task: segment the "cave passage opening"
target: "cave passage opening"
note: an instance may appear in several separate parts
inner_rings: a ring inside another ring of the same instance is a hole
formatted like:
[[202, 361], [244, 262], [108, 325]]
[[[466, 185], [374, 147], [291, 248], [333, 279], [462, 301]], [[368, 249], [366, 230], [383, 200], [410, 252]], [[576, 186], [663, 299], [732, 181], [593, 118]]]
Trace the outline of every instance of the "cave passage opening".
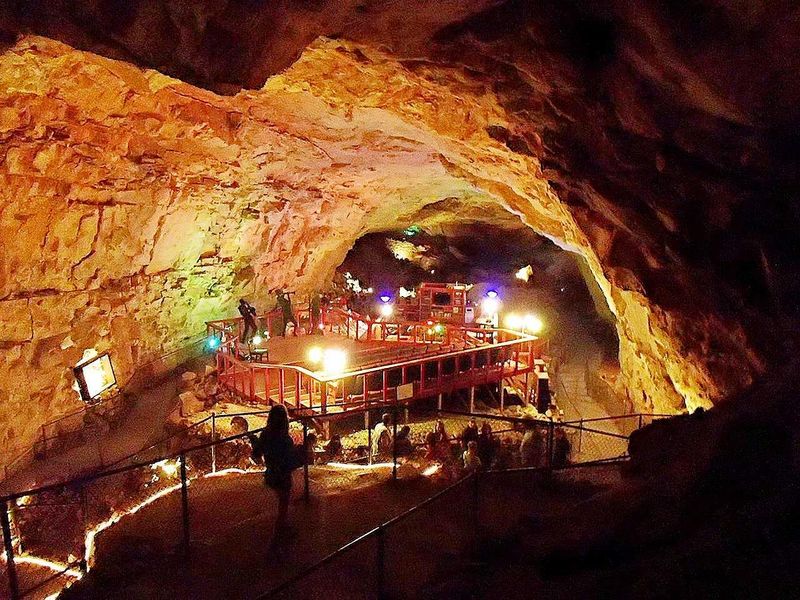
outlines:
[[[501, 301], [499, 325], [506, 328], [512, 315], [534, 314], [544, 323], [542, 335], [550, 340], [551, 387], [566, 418], [621, 414], [626, 411], [613, 392], [619, 373], [619, 341], [614, 317], [601, 290], [582, 257], [563, 249], [515, 218], [506, 223], [467, 222], [426, 224], [408, 223], [402, 228], [369, 232], [358, 238], [336, 271], [335, 282], [342, 289], [355, 279], [362, 290], [372, 290], [373, 304], [377, 306], [383, 293], [395, 297], [401, 289], [414, 291], [424, 282], [472, 284], [468, 297], [476, 306], [489, 289], [497, 290]], [[591, 393], [591, 380], [605, 381], [608, 394]]]

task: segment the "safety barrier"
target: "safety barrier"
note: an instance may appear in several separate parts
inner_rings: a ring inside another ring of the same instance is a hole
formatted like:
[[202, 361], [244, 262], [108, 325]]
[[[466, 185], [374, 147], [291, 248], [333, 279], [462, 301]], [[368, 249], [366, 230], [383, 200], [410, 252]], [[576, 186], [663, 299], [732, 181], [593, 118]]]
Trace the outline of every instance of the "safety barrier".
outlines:
[[[196, 487], [199, 493], [208, 493], [209, 479], [228, 474], [241, 474], [258, 471], [251, 463], [247, 432], [220, 437], [220, 422], [239, 416], [265, 416], [266, 410], [210, 416], [211, 441], [189, 445], [170, 452], [155, 451], [155, 456], [131, 457], [131, 463], [95, 474], [0, 497], [0, 522], [2, 526], [6, 560], [0, 562], [0, 571], [5, 571], [10, 597], [15, 599], [34, 594], [46, 596], [83, 577], [93, 564], [97, 536], [122, 519], [171, 494], [180, 495], [177, 519], [171, 517], [169, 522], [177, 525], [174, 536], [185, 557], [189, 561], [193, 518], [189, 503], [190, 493]], [[544, 466], [554, 466], [554, 437], [559, 428], [581, 429], [580, 424], [514, 418], [491, 414], [478, 414], [395, 404], [387, 411], [394, 412], [394, 438], [404, 411], [411, 410], [410, 423], [418, 438], [437, 414], [456, 431], [471, 418], [492, 422], [495, 432], [506, 431], [500, 447], [518, 449], [523, 429], [539, 429], [542, 442]], [[336, 414], [323, 415], [297, 415], [292, 420], [299, 445], [308, 447], [309, 432], [328, 420], [331, 426], [352, 427], [352, 421], [339, 420]], [[307, 460], [303, 467], [304, 497], [310, 498], [309, 475], [310, 464]], [[398, 457], [394, 453], [389, 457], [391, 477], [398, 479]], [[341, 414], [352, 416], [369, 414], [369, 410], [361, 408]], [[371, 449], [370, 427], [362, 443]], [[199, 431], [199, 424], [210, 424], [208, 418], [193, 425], [193, 431]], [[618, 458], [614, 453], [603, 458]], [[151, 454], [152, 448], [141, 454]]]
[[[527, 397], [527, 375], [535, 370], [535, 360], [543, 355], [546, 342], [535, 337], [507, 330], [489, 330], [456, 326], [446, 324], [434, 325], [399, 322], [375, 322], [337, 309], [327, 313], [324, 323], [327, 330], [361, 341], [371, 340], [417, 345], [427, 348], [433, 345], [441, 350], [403, 360], [334, 374], [319, 373], [294, 364], [275, 364], [245, 360], [241, 355], [238, 341], [243, 329], [242, 318], [208, 322], [209, 334], [217, 337], [219, 344], [216, 355], [220, 382], [247, 401], [269, 405], [280, 402], [297, 411], [307, 410], [323, 414], [376, 403], [389, 404], [402, 395], [404, 400], [413, 400], [500, 381], [517, 376], [525, 376], [525, 393]], [[460, 349], [450, 350], [454, 343], [460, 344]]]

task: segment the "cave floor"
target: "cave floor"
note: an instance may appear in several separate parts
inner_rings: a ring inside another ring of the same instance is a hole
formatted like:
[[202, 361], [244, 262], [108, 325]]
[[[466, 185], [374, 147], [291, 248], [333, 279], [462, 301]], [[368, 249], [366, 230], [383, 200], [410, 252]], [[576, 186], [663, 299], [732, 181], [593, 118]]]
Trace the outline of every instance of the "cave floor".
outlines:
[[[434, 494], [451, 480], [413, 477], [394, 483], [389, 480], [389, 470], [335, 472], [324, 466], [312, 470], [312, 499], [307, 503], [301, 499], [300, 473], [296, 474], [294, 498], [290, 507], [291, 531], [275, 543], [270, 541], [275, 509], [275, 497], [264, 488], [260, 474], [233, 475], [194, 482], [190, 487], [192, 540], [191, 561], [187, 564], [175, 549], [180, 541], [180, 494], [174, 493], [129, 516], [97, 537], [97, 563], [88, 576], [65, 594], [66, 598], [251, 598], [265, 592], [347, 542]], [[386, 533], [387, 578], [389, 587], [404, 590], [403, 597], [414, 597], [423, 586], [445, 570], [462, 565], [473, 539], [469, 533], [474, 522], [469, 490], [459, 488]], [[481, 494], [480, 521], [485, 533], [504, 535], [515, 528], [516, 519], [531, 512], [531, 500], [536, 497], [536, 512], [563, 514], [568, 507], [594, 493], [597, 488], [577, 487], [563, 488], [538, 484], [528, 476], [509, 474], [485, 484]], [[280, 597], [375, 597], [377, 547], [374, 538], [361, 543]], [[619, 480], [619, 473], [614, 467], [603, 470], [602, 487]]]

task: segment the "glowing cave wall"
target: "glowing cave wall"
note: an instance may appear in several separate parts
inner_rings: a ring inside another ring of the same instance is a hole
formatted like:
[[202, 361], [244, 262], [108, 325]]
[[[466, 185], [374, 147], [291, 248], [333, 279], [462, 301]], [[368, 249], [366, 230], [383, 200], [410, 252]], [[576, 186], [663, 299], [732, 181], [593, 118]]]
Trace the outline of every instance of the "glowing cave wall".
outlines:
[[[365, 233], [407, 224], [428, 205], [449, 198], [474, 207], [498, 205], [561, 246], [584, 257], [617, 318], [624, 389], [640, 406], [663, 411], [706, 404], [749, 382], [758, 365], [739, 327], [709, 314], [687, 316], [655, 306], [639, 291], [619, 287], [605, 272], [602, 260], [615, 231], [585, 233], [550, 187], [535, 156], [515, 152], [491, 135], [491, 127], [510, 125], [492, 90], [457, 71], [412, 71], [378, 52], [324, 39], [315, 42], [289, 70], [268, 80], [263, 89], [222, 97], [161, 74], [75, 50], [46, 38], [27, 36], [0, 55], [0, 381], [0, 464], [34, 442], [40, 424], [80, 407], [68, 370], [88, 347], [112, 351], [119, 380], [123, 381], [141, 364], [202, 332], [204, 320], [234, 314], [235, 299], [244, 294], [266, 307], [270, 290], [281, 286], [303, 292], [323, 284], [357, 238]], [[706, 352], [712, 342], [737, 369], [712, 367]]]

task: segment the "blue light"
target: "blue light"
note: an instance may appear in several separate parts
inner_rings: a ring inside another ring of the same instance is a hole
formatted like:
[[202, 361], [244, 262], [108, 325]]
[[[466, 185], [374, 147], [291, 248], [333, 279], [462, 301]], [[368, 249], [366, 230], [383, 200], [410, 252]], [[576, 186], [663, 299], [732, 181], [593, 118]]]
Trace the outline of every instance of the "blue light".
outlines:
[[208, 348], [212, 350], [216, 349], [219, 346], [220, 342], [218, 338], [213, 336], [208, 338], [207, 343]]

